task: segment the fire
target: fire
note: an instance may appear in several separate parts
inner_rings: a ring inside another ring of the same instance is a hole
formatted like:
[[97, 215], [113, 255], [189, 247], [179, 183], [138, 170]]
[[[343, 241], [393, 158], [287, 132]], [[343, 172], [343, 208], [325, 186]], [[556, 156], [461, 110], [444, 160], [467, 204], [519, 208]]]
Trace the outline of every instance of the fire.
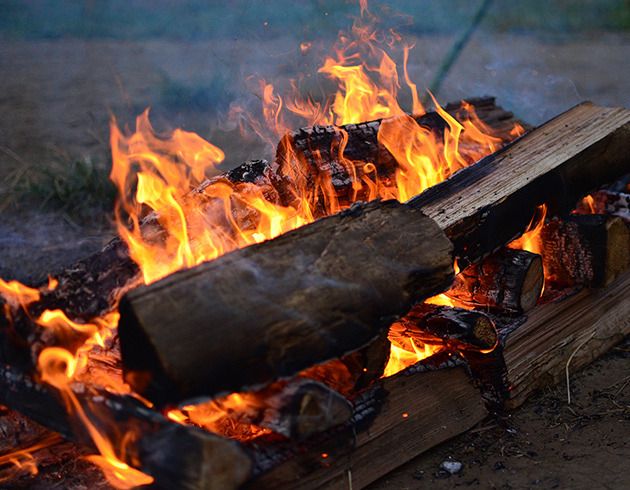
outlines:
[[383, 377], [389, 377], [416, 363], [429, 357], [440, 351], [444, 350], [444, 346], [426, 344], [415, 341], [411, 338], [407, 337], [389, 337], [392, 342], [390, 357], [384, 371]]
[[510, 243], [508, 247], [521, 250], [525, 250], [537, 254], [541, 254], [541, 232], [544, 225], [547, 212], [547, 206], [544, 204], [538, 207], [525, 233], [519, 238]]
[[69, 412], [75, 414], [82, 422], [100, 453], [100, 455], [89, 455], [84, 458], [99, 466], [111, 485], [120, 489], [129, 489], [152, 483], [153, 478], [139, 471], [120, 460], [111, 442], [101, 435], [97, 428], [92, 422], [71, 388], [70, 383], [77, 371], [78, 361], [68, 350], [57, 347], [50, 347], [43, 350], [39, 357], [39, 366], [41, 379], [58, 389], [64, 398]]
[[259, 400], [254, 393], [233, 393], [233, 394], [201, 404], [184, 406], [182, 410], [172, 408], [167, 414], [170, 419], [179, 423], [196, 425], [226, 437], [236, 438], [242, 441], [250, 440], [265, 434], [270, 434], [271, 430], [257, 426], [246, 420], [241, 420], [247, 417], [248, 408], [260, 406]]
[[[148, 110], [137, 118], [135, 133], [123, 133], [113, 121], [111, 125], [112, 180], [120, 192], [115, 211], [118, 232], [128, 246], [131, 258], [139, 265], [146, 285], [179, 270], [213, 259], [232, 250], [270, 239], [350, 205], [340, 203], [330, 176], [320, 176], [314, 186], [303, 178], [307, 162], [303, 162], [289, 146], [284, 176], [294, 185], [291, 205], [281, 202], [276, 189], [258, 183], [234, 182], [220, 176], [225, 155], [222, 150], [193, 133], [177, 130], [169, 134], [157, 134], [150, 125]], [[410, 47], [405, 47], [404, 79], [412, 94], [414, 118], [406, 114], [396, 100], [400, 88], [397, 67], [384, 48], [363, 1], [360, 16], [350, 32], [341, 35], [332, 55], [324, 61], [318, 72], [338, 83], [339, 90], [321, 104], [301, 95], [294, 81], [292, 94], [280, 96], [271, 84], [261, 81], [264, 123], [250, 119], [250, 125], [267, 140], [274, 142], [292, 128], [317, 124], [341, 125], [383, 118], [377, 138], [399, 164], [393, 177], [379, 175], [375, 162], [352, 162], [343, 157], [348, 134], [340, 127], [339, 162], [352, 178], [354, 198], [362, 192], [370, 198], [395, 198], [403, 202], [500, 147], [504, 142], [479, 120], [471, 106], [464, 105], [460, 112], [467, 116], [454, 118], [433, 99], [438, 114], [444, 121], [443, 132], [420, 125], [415, 118], [425, 113], [406, 67]], [[152, 479], [120, 460], [122, 449], [101, 435], [70, 387], [75, 382], [96, 383], [118, 393], [129, 393], [129, 387], [120, 379], [90, 373], [90, 358], [114, 333], [119, 318], [116, 311], [87, 323], [74, 322], [62, 310], [45, 310], [34, 322], [53, 331], [61, 339], [78, 336], [85, 339], [82, 345], [47, 347], [38, 355], [40, 379], [60, 390], [70, 412], [80, 419], [101, 454], [86, 458], [100, 466], [113, 486], [125, 488], [151, 483]], [[237, 418], [259, 402], [249, 394], [233, 394], [219, 400], [169, 411], [167, 416], [176, 422], [200, 425], [218, 433], [245, 440], [270, 432]], [[395, 337], [385, 375], [389, 376], [443, 349], [440, 345], [420, 344], [409, 338]], [[7, 314], [13, 308], [27, 309], [40, 298], [40, 290], [0, 280], [0, 291]], [[385, 45], [401, 40], [396, 34], [389, 32]], [[442, 296], [431, 300], [452, 304], [452, 300]], [[522, 134], [522, 128], [514, 128], [511, 138]], [[57, 282], [50, 278], [48, 289], [57, 288]], [[310, 49], [310, 43], [303, 43], [302, 50]]]
[[29, 472], [32, 476], [38, 473], [37, 462], [32, 453], [36, 451], [56, 444], [62, 442], [62, 437], [58, 434], [50, 434], [39, 441], [30, 447], [11, 452], [0, 456], [0, 467], [9, 464], [14, 464], [12, 469], [0, 478], [0, 483], [14, 478], [19, 473]]

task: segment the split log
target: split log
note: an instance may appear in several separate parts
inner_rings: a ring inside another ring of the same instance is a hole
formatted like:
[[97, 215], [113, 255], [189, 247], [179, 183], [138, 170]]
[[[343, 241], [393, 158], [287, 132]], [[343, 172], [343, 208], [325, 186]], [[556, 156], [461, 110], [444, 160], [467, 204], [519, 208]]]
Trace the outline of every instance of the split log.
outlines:
[[538, 206], [546, 203], [552, 215], [568, 215], [580, 198], [599, 187], [623, 176], [630, 168], [630, 110], [615, 108], [601, 108], [588, 101], [560, 115], [493, 154], [458, 172], [447, 180], [428, 189], [407, 203], [415, 209], [420, 209], [435, 220], [454, 244], [456, 257], [468, 263], [475, 263], [520, 236], [527, 227]]
[[[229, 435], [232, 431], [220, 429], [223, 424], [235, 429], [237, 434], [240, 429], [239, 425], [244, 424], [243, 430], [250, 430], [250, 425], [269, 429], [290, 439], [301, 440], [349, 421], [353, 413], [353, 408], [350, 402], [323, 383], [299, 376], [290, 380], [273, 383], [259, 391], [240, 394], [236, 403], [231, 402], [231, 398], [215, 400], [201, 404], [185, 407], [182, 412], [194, 423], [204, 427], [206, 421], [213, 421], [213, 427], [217, 427], [219, 433]], [[218, 417], [223, 413], [226, 417]]]
[[[130, 396], [118, 395], [92, 387], [89, 391], [83, 386], [79, 386], [72, 392], [100, 434], [120, 451], [116, 455], [124, 462], [154, 477], [159, 488], [236, 488], [248, 478], [252, 461], [239, 443], [194, 427], [183, 426], [168, 419]], [[88, 429], [75, 412], [69, 414], [61, 400], [62, 396], [55, 388], [35, 382], [32, 378], [11, 367], [2, 365], [0, 369], [0, 402], [61, 435], [65, 438], [96, 450], [96, 447]]]
[[450, 243], [430, 219], [394, 201], [355, 205], [346, 211], [299, 228], [266, 242], [235, 251], [194, 268], [178, 272], [160, 281], [131, 291], [121, 300], [119, 332], [126, 378], [137, 391], [159, 401], [180, 399], [190, 396], [208, 396], [251, 389], [277, 379], [289, 377], [308, 367], [336, 358], [365, 346], [414, 304], [445, 289], [451, 283], [453, 274]]
[[482, 312], [424, 303], [415, 306], [408, 314], [390, 327], [390, 338], [395, 345], [397, 337], [416, 339], [423, 343], [443, 345], [456, 350], [491, 350], [496, 346], [498, 337], [497, 331], [491, 319]]
[[540, 241], [545, 271], [549, 284], [558, 287], [584, 285], [592, 287], [606, 287], [628, 267], [630, 259], [630, 233], [621, 218], [597, 214], [575, 214], [563, 220], [555, 220], [548, 223], [541, 230]]
[[530, 310], [535, 306], [541, 294], [544, 284], [543, 261], [540, 255], [526, 251], [507, 248], [503, 248], [476, 264], [470, 266], [456, 275], [453, 285], [445, 294], [458, 302], [472, 307], [489, 308], [493, 310], [521, 314]]

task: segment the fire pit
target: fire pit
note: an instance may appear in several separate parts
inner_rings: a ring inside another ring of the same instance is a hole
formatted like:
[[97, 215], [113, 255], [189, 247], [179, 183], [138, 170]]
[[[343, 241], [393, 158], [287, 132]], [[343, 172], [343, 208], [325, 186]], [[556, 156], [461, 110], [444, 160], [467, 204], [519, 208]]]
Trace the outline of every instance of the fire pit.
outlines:
[[[121, 196], [117, 210], [120, 236], [95, 255], [51, 276], [49, 283], [35, 287], [2, 281], [2, 404], [101, 454], [86, 457], [100, 466], [113, 484], [124, 488], [153, 482], [161, 487], [318, 486], [346, 483], [362, 487], [424, 450], [475, 425], [489, 414], [520, 404], [542, 381], [554, 381], [620, 340], [630, 329], [627, 317], [628, 256], [627, 195], [609, 190], [581, 199], [606, 184], [622, 179], [630, 169], [630, 111], [584, 103], [523, 136], [529, 128], [487, 98], [406, 114], [366, 79], [372, 112], [347, 110], [355, 79], [345, 79], [346, 100], [336, 99], [322, 124], [287, 133], [280, 139], [274, 161], [253, 160], [223, 175], [205, 169], [222, 161], [223, 152], [195, 135], [178, 130], [166, 139], [153, 132], [146, 113], [138, 119], [137, 133], [125, 135], [112, 125], [113, 177]], [[265, 88], [266, 116], [284, 134], [278, 97]], [[345, 57], [325, 68], [334, 78], [349, 62]], [[52, 435], [37, 443], [42, 447], [60, 442]]]

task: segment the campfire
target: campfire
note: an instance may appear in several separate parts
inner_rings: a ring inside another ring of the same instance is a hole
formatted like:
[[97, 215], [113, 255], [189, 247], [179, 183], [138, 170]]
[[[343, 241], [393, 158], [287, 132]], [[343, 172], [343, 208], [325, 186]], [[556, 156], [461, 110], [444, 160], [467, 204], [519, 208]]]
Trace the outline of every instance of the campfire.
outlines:
[[[120, 193], [115, 212], [119, 236], [98, 253], [50, 276], [48, 283], [31, 286], [0, 280], [2, 342], [0, 371], [1, 403], [51, 430], [4, 456], [8, 477], [36, 466], [31, 453], [68, 439], [95, 451], [84, 458], [100, 467], [112, 486], [123, 489], [152, 483], [167, 488], [318, 486], [347, 482], [361, 488], [426, 449], [475, 425], [489, 414], [519, 405], [542, 381], [558, 382], [562, 376], [620, 340], [630, 329], [625, 319], [630, 249], [627, 175], [630, 170], [630, 110], [597, 107], [587, 101], [534, 130], [486, 97], [425, 109], [404, 68], [414, 103], [410, 114], [397, 105], [398, 70], [365, 21], [340, 41], [319, 71], [340, 85], [325, 105], [298, 95], [280, 96], [269, 83], [261, 85], [265, 122], [248, 122], [263, 136], [275, 139], [275, 158], [248, 162], [222, 173], [223, 151], [193, 133], [177, 130], [165, 136], [154, 132], [147, 112], [138, 117], [135, 133], [111, 124], [112, 178]], [[596, 345], [578, 352], [589, 339], [598, 339]], [[603, 187], [621, 181], [622, 192]]]

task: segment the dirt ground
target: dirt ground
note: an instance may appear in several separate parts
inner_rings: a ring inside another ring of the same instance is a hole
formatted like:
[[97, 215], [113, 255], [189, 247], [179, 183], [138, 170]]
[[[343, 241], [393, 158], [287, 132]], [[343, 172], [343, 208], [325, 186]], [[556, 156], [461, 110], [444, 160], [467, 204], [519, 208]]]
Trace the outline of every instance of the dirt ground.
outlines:
[[[129, 122], [145, 108], [151, 106], [155, 126], [161, 130], [180, 126], [203, 135], [226, 151], [229, 167], [269, 151], [264, 144], [244, 144], [224, 117], [233, 101], [248, 107], [259, 103], [244, 79], [255, 72], [270, 80], [295, 76], [299, 72], [315, 72], [317, 49], [303, 55], [295, 41], [279, 39], [253, 46], [238, 40], [216, 43], [82, 41], [64, 39], [56, 41], [0, 42], [0, 185], [5, 189], [24, 166], [43, 164], [61, 154], [73, 158], [105, 158], [108, 151], [109, 120], [114, 114], [121, 125]], [[566, 405], [566, 386], [541, 394], [501, 420], [492, 420], [414, 460], [372, 485], [372, 489], [474, 486], [486, 488], [629, 488], [630, 434], [630, 345], [628, 341], [572, 379], [573, 404]], [[630, 36], [622, 34], [601, 33], [578, 38], [538, 38], [526, 35], [479, 33], [475, 35], [450, 73], [437, 98], [442, 102], [486, 94], [497, 96], [499, 103], [530, 123], [539, 124], [587, 98], [599, 104], [630, 107]], [[67, 215], [41, 209], [0, 206], [0, 277], [31, 282], [99, 248], [112, 234], [111, 228], [76, 222]], [[410, 60], [410, 76], [420, 86], [428, 84], [453, 38], [427, 36], [414, 38], [416, 45]], [[453, 475], [440, 469], [441, 462], [450, 460], [462, 463], [462, 470]], [[322, 87], [315, 81], [313, 91]]]

